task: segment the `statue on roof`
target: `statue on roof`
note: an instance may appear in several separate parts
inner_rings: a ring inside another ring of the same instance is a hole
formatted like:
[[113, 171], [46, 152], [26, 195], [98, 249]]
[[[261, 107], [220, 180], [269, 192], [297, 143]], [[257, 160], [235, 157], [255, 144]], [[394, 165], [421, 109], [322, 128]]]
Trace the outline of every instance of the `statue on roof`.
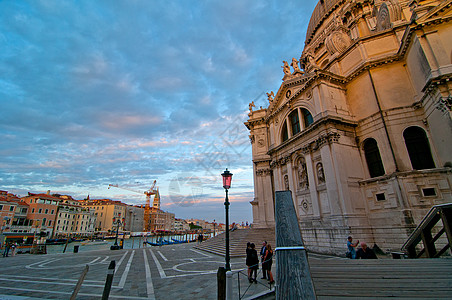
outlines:
[[275, 96], [273, 91], [269, 92], [271, 93], [266, 93], [266, 94], [268, 98], [269, 103], [272, 103], [274, 99], [274, 95]]
[[288, 61], [283, 61], [283, 65], [284, 64], [282, 67], [285, 74], [285, 75], [290, 76], [291, 74], [290, 68], [287, 62]]
[[298, 65], [298, 60], [294, 58], [292, 58], [292, 61], [291, 66], [292, 66], [294, 70], [294, 74], [295, 72], [299, 72], [301, 71]]
[[284, 72], [284, 76], [282, 80], [284, 81], [292, 78], [293, 76], [291, 72], [289, 64], [288, 65], [287, 61], [283, 61], [283, 65], [284, 64], [282, 67]]
[[254, 101], [253, 100], [250, 104], [249, 102], [249, 109], [251, 113], [253, 111], [252, 108], [255, 107]]

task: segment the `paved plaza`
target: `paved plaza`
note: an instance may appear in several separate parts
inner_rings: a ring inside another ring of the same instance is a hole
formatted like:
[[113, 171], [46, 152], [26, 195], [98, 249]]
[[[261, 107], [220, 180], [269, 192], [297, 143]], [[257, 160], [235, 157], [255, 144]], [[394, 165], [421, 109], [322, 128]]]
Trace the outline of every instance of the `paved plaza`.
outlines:
[[[194, 243], [157, 247], [152, 247], [112, 251], [108, 250], [101, 250], [79, 253], [36, 255], [23, 254], [13, 257], [1, 258], [0, 289], [0, 299], [69, 299], [80, 276], [88, 264], [89, 270], [76, 299], [101, 299], [106, 279], [108, 266], [113, 259], [116, 263], [116, 269], [109, 299], [217, 299], [217, 271], [219, 266], [224, 266], [224, 258], [219, 256], [193, 249]], [[269, 288], [263, 280], [257, 284], [249, 285], [245, 275], [240, 275], [241, 289], [241, 294], [252, 294]], [[230, 261], [233, 271], [245, 268], [245, 258], [235, 258]], [[237, 281], [237, 273], [234, 277], [235, 289], [238, 293]]]

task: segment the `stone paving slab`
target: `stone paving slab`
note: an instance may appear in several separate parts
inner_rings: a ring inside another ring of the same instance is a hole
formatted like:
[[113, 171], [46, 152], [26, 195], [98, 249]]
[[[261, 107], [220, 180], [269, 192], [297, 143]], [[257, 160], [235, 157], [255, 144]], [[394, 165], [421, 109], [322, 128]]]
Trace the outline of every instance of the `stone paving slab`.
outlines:
[[[217, 299], [217, 281], [216, 274], [219, 267], [224, 265], [224, 258], [216, 255], [193, 249], [194, 244], [179, 244], [166, 246], [118, 250], [101, 250], [79, 253], [36, 255], [23, 254], [14, 257], [0, 258], [0, 300], [51, 299], [69, 299], [76, 284], [86, 265], [89, 265], [89, 271], [76, 299], [100, 299], [104, 288], [108, 266], [111, 260], [115, 260], [116, 264], [115, 274], [109, 299]], [[238, 292], [238, 284], [240, 284], [242, 295], [246, 289], [246, 296], [268, 289], [265, 282], [250, 285], [246, 277], [246, 271], [234, 274], [234, 290]], [[233, 270], [237, 271], [246, 267], [244, 258], [232, 258], [231, 265]]]

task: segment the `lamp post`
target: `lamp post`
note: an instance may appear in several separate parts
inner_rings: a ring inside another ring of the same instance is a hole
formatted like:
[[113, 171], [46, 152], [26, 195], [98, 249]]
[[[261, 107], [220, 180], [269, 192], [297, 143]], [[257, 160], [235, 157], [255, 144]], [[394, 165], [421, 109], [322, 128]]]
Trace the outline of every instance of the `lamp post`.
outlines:
[[227, 168], [226, 169], [223, 174], [221, 174], [223, 178], [223, 186], [225, 190], [226, 195], [224, 204], [225, 206], [225, 219], [226, 231], [225, 242], [226, 246], [225, 251], [226, 251], [225, 256], [225, 260], [226, 262], [225, 267], [226, 271], [230, 271], [231, 269], [230, 264], [229, 243], [229, 205], [230, 205], [228, 197], [228, 189], [230, 188], [233, 174], [229, 172]]
[[120, 212], [118, 218], [115, 222], [115, 218], [113, 218], [113, 223], [116, 223], [117, 227], [116, 226], [116, 231], [115, 242], [113, 246], [111, 246], [111, 250], [117, 250], [121, 247], [118, 246], [118, 237], [119, 227], [121, 224], [120, 214], [121, 216]]

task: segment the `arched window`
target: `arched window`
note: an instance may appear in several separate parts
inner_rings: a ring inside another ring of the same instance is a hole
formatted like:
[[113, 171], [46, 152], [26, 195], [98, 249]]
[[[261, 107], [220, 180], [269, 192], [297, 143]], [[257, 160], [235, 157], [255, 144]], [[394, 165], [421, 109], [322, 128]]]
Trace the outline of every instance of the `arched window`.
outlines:
[[369, 171], [371, 178], [376, 177], [384, 175], [385, 173], [384, 167], [381, 158], [378, 146], [376, 140], [372, 138], [369, 138], [364, 141], [363, 149], [364, 149], [365, 156]]
[[413, 126], [406, 129], [403, 134], [405, 142], [410, 159], [413, 169], [417, 170], [435, 168], [435, 165], [432, 156], [428, 139], [426, 134], [424, 130], [417, 126]]
[[284, 122], [282, 130], [282, 140], [283, 142], [287, 140], [288, 140], [288, 133], [287, 126], [286, 122]]
[[301, 111], [303, 118], [303, 119], [304, 128], [306, 128], [311, 124], [313, 123], [313, 118], [310, 112], [307, 110], [303, 108], [302, 107]]
[[289, 118], [291, 125], [292, 132], [292, 136], [300, 132], [300, 125], [298, 113], [298, 110], [295, 110], [290, 113]]

